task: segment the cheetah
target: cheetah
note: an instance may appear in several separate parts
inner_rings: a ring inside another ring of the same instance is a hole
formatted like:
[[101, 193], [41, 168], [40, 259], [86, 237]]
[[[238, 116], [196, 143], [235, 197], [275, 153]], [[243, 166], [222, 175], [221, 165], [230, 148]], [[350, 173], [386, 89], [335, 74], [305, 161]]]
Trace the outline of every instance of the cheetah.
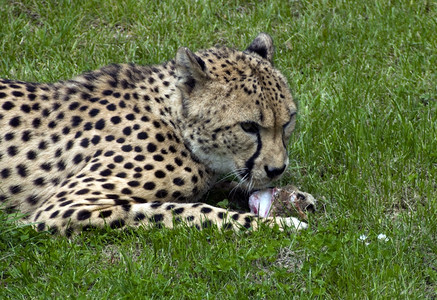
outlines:
[[250, 213], [232, 211], [199, 202], [221, 176], [233, 174], [245, 190], [263, 189], [282, 176], [289, 162], [286, 146], [295, 126], [297, 110], [285, 78], [273, 65], [273, 40], [268, 34], [260, 33], [244, 52], [221, 46], [195, 52], [183, 47], [178, 50], [174, 59], [159, 65], [143, 66], [131, 64], [114, 64], [81, 75], [70, 80], [53, 83], [32, 83], [0, 79], [0, 201], [3, 208], [24, 213], [23, 221], [32, 225], [39, 231], [49, 230], [54, 233], [70, 236], [83, 230], [107, 226], [114, 228], [152, 226], [171, 228], [181, 222], [201, 229], [212, 225], [235, 230], [247, 228], [256, 229], [261, 222], [284, 229], [290, 227], [299, 229], [307, 226], [297, 219], [281, 217], [260, 218]]

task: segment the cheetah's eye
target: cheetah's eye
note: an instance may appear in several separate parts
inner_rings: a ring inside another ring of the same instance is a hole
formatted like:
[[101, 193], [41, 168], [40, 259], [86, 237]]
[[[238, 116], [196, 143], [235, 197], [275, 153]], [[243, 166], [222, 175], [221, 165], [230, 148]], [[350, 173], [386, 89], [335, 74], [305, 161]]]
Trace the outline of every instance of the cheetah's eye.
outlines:
[[260, 127], [257, 123], [253, 122], [245, 122], [241, 123], [241, 126], [244, 131], [251, 134], [255, 134], [259, 132]]

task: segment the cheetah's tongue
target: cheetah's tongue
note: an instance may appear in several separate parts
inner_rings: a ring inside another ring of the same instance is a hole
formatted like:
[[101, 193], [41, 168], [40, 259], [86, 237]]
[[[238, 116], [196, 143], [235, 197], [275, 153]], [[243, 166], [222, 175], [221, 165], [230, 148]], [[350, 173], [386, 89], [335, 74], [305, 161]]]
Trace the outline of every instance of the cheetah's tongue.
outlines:
[[249, 207], [251, 212], [261, 217], [268, 217], [272, 204], [274, 197], [278, 191], [276, 188], [269, 188], [252, 193], [249, 198]]

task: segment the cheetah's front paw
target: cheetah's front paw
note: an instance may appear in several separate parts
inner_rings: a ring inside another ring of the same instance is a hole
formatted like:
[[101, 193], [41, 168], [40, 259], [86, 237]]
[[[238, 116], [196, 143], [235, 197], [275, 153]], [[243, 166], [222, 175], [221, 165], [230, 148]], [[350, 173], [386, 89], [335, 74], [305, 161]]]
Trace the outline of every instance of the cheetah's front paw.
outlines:
[[295, 228], [297, 230], [306, 229], [308, 226], [308, 224], [294, 217], [283, 218], [284, 224], [287, 227]]

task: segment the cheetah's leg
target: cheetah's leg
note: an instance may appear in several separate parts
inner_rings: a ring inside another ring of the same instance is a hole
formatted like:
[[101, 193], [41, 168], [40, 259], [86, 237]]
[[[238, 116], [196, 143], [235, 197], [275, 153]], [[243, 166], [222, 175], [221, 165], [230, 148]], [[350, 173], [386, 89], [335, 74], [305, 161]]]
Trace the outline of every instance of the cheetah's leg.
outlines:
[[250, 228], [256, 230], [261, 222], [271, 226], [278, 224], [280, 229], [292, 228], [297, 229], [307, 228], [307, 224], [302, 222], [295, 218], [260, 218], [251, 213], [238, 213], [201, 203], [138, 203], [131, 200], [110, 199], [90, 200], [77, 200], [62, 207], [62, 203], [55, 205], [49, 201], [29, 219], [35, 223], [38, 230], [50, 229], [61, 234], [70, 235], [75, 232], [92, 227], [102, 228], [106, 226], [113, 228], [146, 226], [151, 225], [171, 228], [182, 222], [200, 229], [216, 224], [219, 228], [233, 229]]

